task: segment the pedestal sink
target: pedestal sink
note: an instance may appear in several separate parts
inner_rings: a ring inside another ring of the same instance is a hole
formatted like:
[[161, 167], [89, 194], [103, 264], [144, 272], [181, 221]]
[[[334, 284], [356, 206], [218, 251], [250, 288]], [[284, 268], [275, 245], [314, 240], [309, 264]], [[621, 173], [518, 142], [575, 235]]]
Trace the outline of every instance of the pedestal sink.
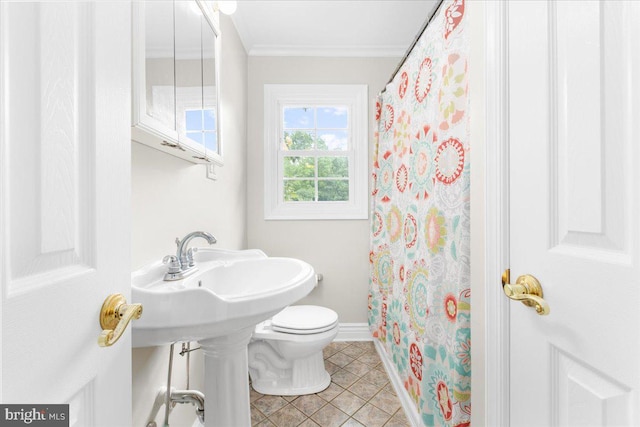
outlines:
[[164, 281], [165, 266], [158, 262], [134, 272], [132, 276], [132, 302], [144, 304], [144, 316], [133, 324], [133, 346], [138, 347], [168, 344], [178, 341], [198, 341], [204, 351], [205, 367], [205, 427], [250, 426], [247, 354], [247, 345], [255, 326], [308, 294], [317, 282], [313, 267], [298, 259], [269, 257], [259, 250], [232, 251], [206, 248], [198, 251], [195, 256], [198, 271], [185, 279], [177, 281]]

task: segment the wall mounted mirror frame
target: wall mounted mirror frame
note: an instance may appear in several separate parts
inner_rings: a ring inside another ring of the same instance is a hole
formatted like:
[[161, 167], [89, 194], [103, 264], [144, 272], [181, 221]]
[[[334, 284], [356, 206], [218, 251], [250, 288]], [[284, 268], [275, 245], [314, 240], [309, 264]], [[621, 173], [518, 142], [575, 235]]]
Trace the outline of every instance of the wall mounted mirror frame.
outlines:
[[221, 37], [218, 12], [214, 11], [209, 2], [197, 0], [187, 1], [137, 1], [132, 4], [133, 35], [132, 58], [132, 140], [194, 163], [223, 165], [220, 96], [220, 55]]

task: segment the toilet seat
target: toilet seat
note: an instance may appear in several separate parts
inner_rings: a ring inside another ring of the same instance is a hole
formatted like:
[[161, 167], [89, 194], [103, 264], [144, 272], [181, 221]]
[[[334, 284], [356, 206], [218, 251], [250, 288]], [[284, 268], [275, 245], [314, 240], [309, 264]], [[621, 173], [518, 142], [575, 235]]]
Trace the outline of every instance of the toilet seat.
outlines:
[[316, 334], [331, 330], [336, 326], [337, 322], [322, 328], [302, 330], [303, 329], [291, 329], [279, 327], [272, 326], [274, 331], [288, 334], [299, 335], [307, 335]]
[[338, 316], [336, 312], [330, 309], [323, 307], [308, 305], [303, 305], [299, 306], [289, 306], [271, 318], [271, 326], [273, 330], [279, 332], [299, 335], [316, 334], [331, 330], [338, 324]]

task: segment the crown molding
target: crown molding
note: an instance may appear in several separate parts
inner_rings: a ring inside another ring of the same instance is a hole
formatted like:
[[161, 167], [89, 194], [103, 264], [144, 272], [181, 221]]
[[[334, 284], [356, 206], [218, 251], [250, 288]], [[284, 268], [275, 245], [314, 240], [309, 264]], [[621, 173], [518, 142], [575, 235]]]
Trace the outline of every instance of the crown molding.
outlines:
[[366, 47], [360, 46], [315, 46], [276, 45], [252, 45], [247, 51], [249, 56], [270, 56], [293, 57], [398, 57], [402, 57], [406, 50], [406, 46], [370, 46]]

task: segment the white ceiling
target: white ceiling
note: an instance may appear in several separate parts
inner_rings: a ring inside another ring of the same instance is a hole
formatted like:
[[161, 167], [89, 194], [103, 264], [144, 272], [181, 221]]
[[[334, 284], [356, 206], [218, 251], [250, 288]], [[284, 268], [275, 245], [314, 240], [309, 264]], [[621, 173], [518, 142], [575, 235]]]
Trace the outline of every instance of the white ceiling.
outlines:
[[437, 0], [295, 0], [276, 1], [266, 0], [240, 0], [236, 11], [231, 17], [249, 55], [262, 56], [331, 56], [400, 57], [404, 54], [438, 2]]

